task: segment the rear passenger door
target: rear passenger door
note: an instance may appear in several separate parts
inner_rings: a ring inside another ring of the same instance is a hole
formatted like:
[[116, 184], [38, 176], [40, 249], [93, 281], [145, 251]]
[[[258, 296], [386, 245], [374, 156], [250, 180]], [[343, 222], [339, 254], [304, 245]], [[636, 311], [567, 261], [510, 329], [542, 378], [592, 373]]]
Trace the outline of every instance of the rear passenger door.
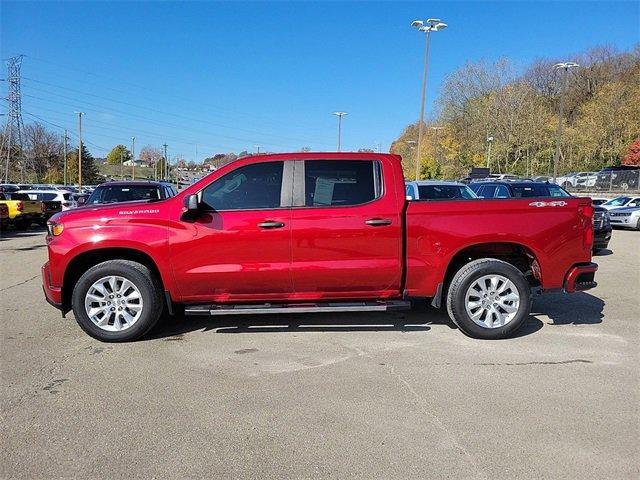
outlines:
[[[400, 288], [402, 267], [402, 230], [401, 213], [394, 196], [405, 192], [385, 191], [384, 184], [392, 185], [391, 170], [386, 171], [381, 161], [358, 159], [340, 160], [314, 160], [296, 161], [294, 167], [294, 205], [292, 209], [292, 280], [296, 298], [307, 299], [336, 298], [343, 296], [353, 298], [383, 297], [397, 294]], [[386, 174], [390, 177], [388, 181], [383, 181]]]

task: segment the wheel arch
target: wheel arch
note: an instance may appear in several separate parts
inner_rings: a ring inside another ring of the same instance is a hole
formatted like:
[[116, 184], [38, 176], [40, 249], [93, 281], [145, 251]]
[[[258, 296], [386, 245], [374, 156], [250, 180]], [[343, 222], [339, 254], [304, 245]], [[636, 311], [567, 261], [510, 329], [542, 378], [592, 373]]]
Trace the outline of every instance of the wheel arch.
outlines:
[[162, 275], [154, 259], [147, 253], [138, 249], [127, 247], [108, 247], [88, 250], [77, 255], [70, 261], [64, 273], [62, 289], [62, 308], [64, 313], [71, 309], [71, 300], [74, 286], [85, 271], [100, 263], [110, 260], [129, 260], [142, 264], [151, 270], [161, 284], [163, 289], [166, 290], [166, 283], [163, 279]]

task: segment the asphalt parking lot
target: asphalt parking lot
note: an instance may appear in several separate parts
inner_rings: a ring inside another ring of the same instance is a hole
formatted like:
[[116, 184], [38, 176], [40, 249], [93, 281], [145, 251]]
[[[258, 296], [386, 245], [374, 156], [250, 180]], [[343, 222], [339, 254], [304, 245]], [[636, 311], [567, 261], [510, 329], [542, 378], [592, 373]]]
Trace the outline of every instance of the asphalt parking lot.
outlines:
[[615, 230], [609, 251], [594, 260], [600, 264], [597, 289], [571, 296], [556, 294], [538, 298], [526, 329], [516, 338], [494, 342], [469, 339], [447, 324], [445, 314], [423, 307], [407, 313], [240, 317], [226, 319], [188, 318], [165, 323], [147, 340], [126, 344], [101, 344], [84, 334], [70, 315], [65, 321], [43, 300], [38, 271], [46, 256], [43, 231], [13, 234], [0, 240], [1, 364], [2, 377], [0, 478], [90, 477], [95, 478], [418, 478], [568, 478], [640, 478], [640, 374], [639, 361], [640, 283], [640, 232]]

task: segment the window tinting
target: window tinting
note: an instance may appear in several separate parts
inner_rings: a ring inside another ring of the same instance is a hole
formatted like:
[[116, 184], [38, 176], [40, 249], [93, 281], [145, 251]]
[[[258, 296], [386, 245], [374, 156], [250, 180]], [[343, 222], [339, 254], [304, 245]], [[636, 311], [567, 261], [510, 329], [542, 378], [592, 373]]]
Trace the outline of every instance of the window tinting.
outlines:
[[434, 200], [461, 199], [471, 199], [476, 197], [474, 196], [468, 187], [455, 185], [419, 185], [418, 188], [420, 201], [421, 200], [429, 199]]
[[548, 188], [549, 192], [549, 196], [554, 197], [570, 197], [571, 195], [559, 186], [550, 184], [547, 188]]
[[305, 206], [345, 206], [362, 204], [373, 200], [381, 195], [381, 176], [378, 162], [370, 161], [323, 160], [305, 161]]
[[485, 198], [493, 198], [495, 193], [496, 187], [495, 185], [482, 185], [478, 193], [478, 196]]
[[121, 185], [119, 186], [106, 186], [97, 188], [90, 196], [86, 203], [87, 204], [120, 203], [118, 202], [149, 200], [156, 200], [160, 198], [160, 194], [159, 189], [155, 186], [133, 186]]
[[503, 185], [498, 185], [496, 189], [495, 196], [497, 198], [508, 198], [511, 196], [507, 187]]
[[238, 168], [218, 179], [208, 186], [202, 192], [202, 202], [204, 206], [216, 210], [242, 210], [280, 208], [283, 171], [283, 162], [262, 162]]

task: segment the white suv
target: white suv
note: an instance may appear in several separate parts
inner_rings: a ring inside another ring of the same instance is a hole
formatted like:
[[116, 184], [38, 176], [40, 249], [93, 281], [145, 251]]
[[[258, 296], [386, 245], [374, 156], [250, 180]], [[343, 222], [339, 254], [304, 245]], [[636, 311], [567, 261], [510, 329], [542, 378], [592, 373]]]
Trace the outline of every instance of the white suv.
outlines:
[[28, 195], [31, 200], [48, 201], [53, 201], [60, 202], [63, 211], [77, 207], [77, 203], [73, 198], [72, 193], [64, 190], [48, 189], [38, 189], [36, 190], [24, 190], [19, 192]]

